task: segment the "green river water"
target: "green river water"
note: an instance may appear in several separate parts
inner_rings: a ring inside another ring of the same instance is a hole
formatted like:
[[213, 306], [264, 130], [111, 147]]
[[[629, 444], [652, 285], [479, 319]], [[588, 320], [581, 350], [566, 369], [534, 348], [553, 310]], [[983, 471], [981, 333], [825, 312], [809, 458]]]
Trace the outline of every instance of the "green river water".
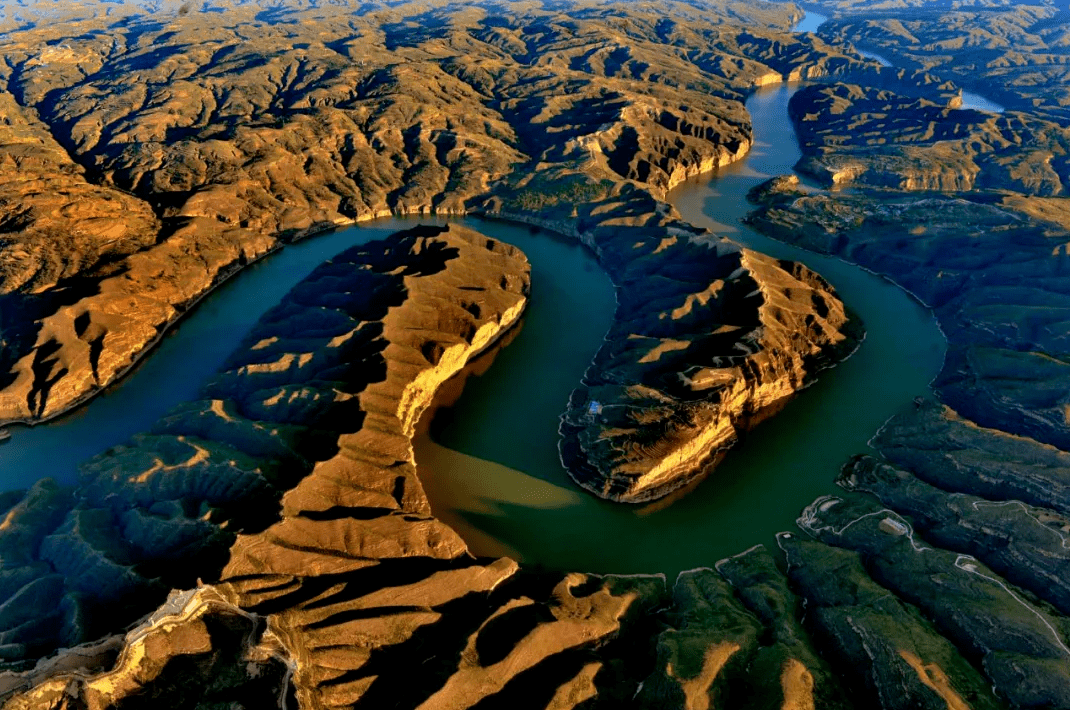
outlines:
[[866, 326], [867, 336], [853, 357], [823, 374], [774, 418], [762, 424], [705, 480], [686, 496], [669, 504], [634, 507], [606, 502], [577, 490], [557, 458], [557, 422], [571, 392], [609, 324], [607, 283], [604, 275], [580, 280], [558, 255], [563, 247], [537, 234], [514, 242], [528, 254], [533, 266], [532, 303], [520, 334], [498, 354], [486, 374], [469, 378], [457, 403], [436, 415], [428, 436], [417, 439], [416, 459], [436, 515], [459, 530], [477, 554], [507, 554], [551, 568], [618, 573], [662, 572], [672, 575], [684, 569], [707, 566], [759, 543], [772, 544], [774, 533], [791, 528], [802, 507], [832, 490], [839, 467], [853, 454], [869, 451], [867, 442], [890, 416], [911, 406], [914, 397], [930, 393], [928, 385], [942, 364], [945, 342], [930, 312], [891, 282], [835, 258], [820, 256], [764, 237], [738, 222], [749, 210], [746, 191], [770, 176], [790, 172], [800, 153], [785, 109], [795, 85], [763, 88], [748, 101], [757, 143], [745, 161], [680, 187], [669, 197], [687, 220], [776, 257], [802, 261], [826, 277]]

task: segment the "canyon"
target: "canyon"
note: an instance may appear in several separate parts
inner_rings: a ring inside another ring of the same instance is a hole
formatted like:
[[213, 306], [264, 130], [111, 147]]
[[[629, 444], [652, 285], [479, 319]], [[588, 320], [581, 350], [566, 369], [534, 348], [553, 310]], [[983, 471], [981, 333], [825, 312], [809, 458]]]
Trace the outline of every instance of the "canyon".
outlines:
[[[1065, 376], [1066, 174], [1059, 11], [1050, 5], [949, 7], [906, 0], [867, 18], [844, 0], [814, 35], [788, 32], [803, 13], [795, 6], [669, 3], [653, 9], [530, 4], [519, 17], [496, 12], [494, 3], [466, 8], [379, 7], [357, 16], [319, 3], [267, 11], [239, 3], [208, 24], [204, 14], [160, 3], [158, 25], [129, 6], [46, 25], [6, 17], [4, 158], [20, 179], [5, 182], [0, 358], [5, 421], [47, 421], [117, 380], [197, 300], [245, 265], [321, 230], [390, 213], [480, 214], [548, 228], [584, 242], [619, 292], [614, 322], [564, 414], [562, 455], [582, 485], [621, 501], [668, 493], [661, 471], [683, 483], [737, 431], [716, 418], [724, 401], [756, 419], [859, 344], [859, 327], [830, 284], [811, 269], [741, 247], [712, 213], [709, 233], [670, 203], [694, 176], [761, 150], [743, 102], [758, 86], [809, 78], [788, 103], [802, 158], [753, 189], [749, 228], [885, 275], [930, 308], [948, 343], [932, 392], [895, 414], [834, 478], [844, 491], [822, 495], [799, 512], [798, 529], [676, 576], [593, 574], [470, 554], [465, 539], [435, 517], [410, 447], [417, 419], [437, 388], [515, 327], [532, 298], [528, 263], [517, 248], [459, 226], [422, 226], [335, 255], [268, 312], [204, 390], [139, 436], [86, 462], [73, 488], [47, 480], [0, 496], [0, 651], [5, 707], [476, 707], [1070, 707], [1066, 565], [1068, 444]], [[962, 109], [962, 88], [984, 88], [946, 49], [978, 46], [972, 16], [986, 18], [982, 56], [1020, 60], [1055, 88], [1042, 101], [1028, 76], [1001, 84], [1001, 115]], [[853, 45], [879, 50], [904, 70], [866, 58]]]

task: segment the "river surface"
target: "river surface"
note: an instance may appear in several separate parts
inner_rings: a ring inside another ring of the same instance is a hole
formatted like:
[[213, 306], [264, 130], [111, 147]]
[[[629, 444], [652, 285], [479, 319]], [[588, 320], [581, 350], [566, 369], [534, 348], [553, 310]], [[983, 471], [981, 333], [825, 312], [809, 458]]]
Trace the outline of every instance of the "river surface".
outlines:
[[[941, 366], [945, 343], [930, 312], [892, 283], [838, 259], [817, 255], [761, 236], [739, 222], [751, 209], [744, 197], [749, 189], [771, 176], [790, 172], [800, 155], [786, 106], [797, 85], [763, 88], [748, 101], [757, 143], [744, 161], [678, 188], [669, 198], [688, 221], [779, 258], [803, 261], [830, 280], [868, 329], [866, 339], [853, 357], [823, 375], [775, 417], [759, 426], [705, 481], [672, 505], [627, 506], [606, 502], [576, 490], [556, 457], [557, 425], [572, 386], [553, 362], [528, 360], [520, 342], [560, 341], [578, 335], [571, 307], [560, 308], [562, 321], [535, 322], [540, 308], [538, 282], [534, 283], [530, 314], [517, 340], [503, 350], [484, 376], [470, 378], [453, 410], [438, 414], [429, 437], [418, 438], [415, 458], [436, 515], [459, 530], [477, 554], [510, 554], [551, 568], [624, 573], [661, 571], [671, 575], [683, 569], [706, 566], [758, 543], [772, 543], [774, 533], [791, 528], [802, 507], [830, 491], [839, 468], [852, 454], [870, 451], [867, 442], [889, 416], [912, 406], [913, 397], [929, 394], [929, 383]], [[534, 395], [540, 398], [539, 406], [528, 405]]]
[[[962, 103], [959, 109], [968, 109], [982, 111], [992, 113], [1004, 113], [1005, 107], [977, 93], [961, 90]], [[871, 51], [857, 50], [861, 56], [872, 59], [876, 61], [883, 66], [888, 67], [894, 66], [887, 58], [880, 54]]]
[[816, 32], [820, 26], [827, 21], [828, 17], [820, 13], [810, 11], [806, 11], [804, 17], [791, 29], [795, 32]]
[[[970, 109], [994, 113], [1001, 113], [1005, 110], [1003, 106], [979, 94], [963, 90], [961, 109]], [[792, 29], [796, 32], [817, 32], [818, 28], [828, 20], [827, 16], [819, 13], [807, 11], [803, 18]], [[882, 55], [875, 52], [860, 50], [856, 50], [861, 56], [875, 60], [883, 66], [890, 67], [894, 65]]]
[[[613, 288], [591, 253], [574, 242], [528, 228], [475, 220], [456, 220], [521, 247], [532, 263], [533, 296], [522, 326], [491, 363], [491, 354], [477, 363], [487, 373], [469, 378], [458, 400], [429, 421], [431, 430], [415, 440], [418, 467], [436, 515], [457, 528], [478, 555], [509, 553], [529, 563], [550, 568], [623, 573], [661, 571], [671, 575], [683, 569], [706, 566], [758, 543], [772, 544], [774, 532], [792, 528], [800, 509], [831, 489], [838, 469], [850, 455], [868, 451], [867, 441], [887, 418], [911, 405], [913, 397], [925, 394], [942, 361], [945, 344], [930, 313], [892, 283], [834, 258], [820, 256], [762, 237], [739, 222], [748, 211], [745, 192], [769, 176], [789, 172], [800, 155], [786, 109], [794, 85], [759, 90], [749, 101], [757, 144], [744, 161], [677, 189], [670, 199], [688, 220], [774, 256], [802, 261], [829, 279], [866, 326], [868, 336], [855, 355], [823, 376], [770, 421], [764, 423], [690, 494], [670, 504], [635, 507], [609, 503], [579, 491], [562, 468], [557, 455], [557, 427], [568, 398], [609, 327], [615, 305]], [[150, 358], [125, 380], [68, 417], [30, 429], [15, 428], [13, 441], [0, 448], [0, 488], [22, 488], [47, 475], [71, 483], [77, 463], [148, 428], [174, 405], [192, 398], [264, 311], [323, 260], [352, 245], [382, 237], [417, 220], [390, 220], [318, 236], [291, 246], [249, 268], [211, 295], [168, 335]]]

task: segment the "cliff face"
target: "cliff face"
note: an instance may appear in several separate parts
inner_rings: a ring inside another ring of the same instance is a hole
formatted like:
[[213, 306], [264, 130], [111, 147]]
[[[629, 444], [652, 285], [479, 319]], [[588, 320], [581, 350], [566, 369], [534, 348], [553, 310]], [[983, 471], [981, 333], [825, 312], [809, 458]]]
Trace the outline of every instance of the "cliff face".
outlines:
[[621, 295], [617, 319], [579, 388], [574, 391], [562, 423], [561, 459], [577, 484], [602, 497], [621, 502], [641, 502], [661, 497], [705, 476], [745, 430], [762, 419], [812, 380], [815, 373], [853, 352], [860, 332], [827, 282], [801, 265], [778, 261], [725, 242], [679, 246], [671, 251], [671, 257], [661, 258], [665, 243], [687, 238], [670, 237], [654, 249], [635, 244], [645, 255], [630, 262], [619, 283]]

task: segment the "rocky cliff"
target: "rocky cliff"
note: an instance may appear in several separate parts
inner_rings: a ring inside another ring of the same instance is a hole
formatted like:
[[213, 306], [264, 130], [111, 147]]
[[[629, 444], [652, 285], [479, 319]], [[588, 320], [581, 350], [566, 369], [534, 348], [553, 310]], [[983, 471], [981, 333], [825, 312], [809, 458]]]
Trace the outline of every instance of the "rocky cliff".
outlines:
[[[679, 244], [689, 238], [682, 235], [633, 245], [636, 256], [613, 271], [620, 293], [617, 319], [579, 388], [574, 391], [562, 423], [561, 457], [571, 477], [582, 487], [602, 497], [621, 502], [641, 502], [659, 498], [706, 476], [743, 432], [781, 407], [794, 393], [811, 382], [816, 372], [849, 355], [857, 345], [861, 329], [848, 315], [829, 283], [801, 265], [777, 261], [726, 242]], [[674, 246], [663, 259], [667, 243]]]

